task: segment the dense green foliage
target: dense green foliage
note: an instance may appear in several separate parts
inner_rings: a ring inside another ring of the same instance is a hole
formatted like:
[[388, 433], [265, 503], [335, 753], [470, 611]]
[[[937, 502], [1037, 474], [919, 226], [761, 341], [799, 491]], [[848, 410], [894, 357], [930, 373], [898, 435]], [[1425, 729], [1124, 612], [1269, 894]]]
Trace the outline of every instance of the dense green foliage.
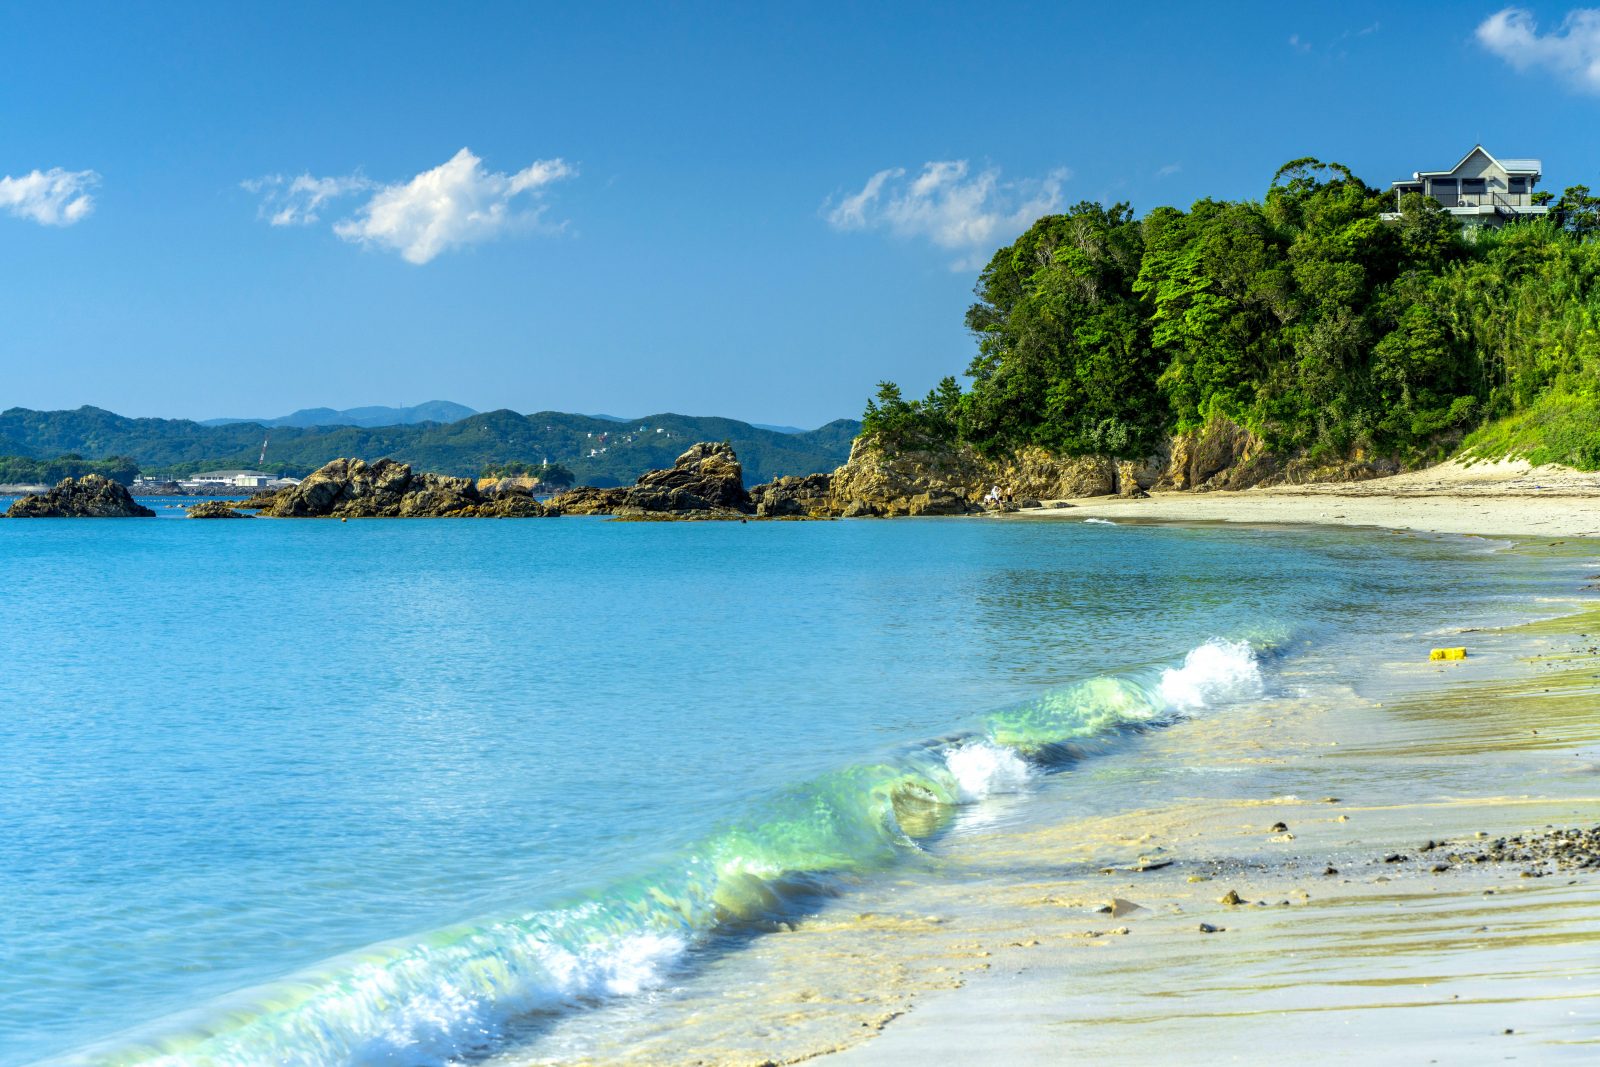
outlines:
[[[731, 419], [661, 414], [626, 423], [574, 414], [543, 412], [525, 415], [505, 410], [479, 414], [450, 424], [428, 423], [371, 428], [345, 426], [273, 427], [263, 468], [271, 473], [302, 476], [336, 457], [394, 458], [426, 471], [473, 477], [486, 467], [511, 463], [560, 464], [586, 485], [628, 484], [646, 470], [666, 467], [693, 442], [729, 440], [737, 451], [749, 484], [776, 476], [829, 471], [844, 462], [860, 424], [842, 419], [805, 433], [793, 434], [762, 429]], [[100, 457], [118, 455], [135, 457], [146, 474], [180, 476], [207, 469], [256, 468], [266, 430], [254, 422], [211, 426], [185, 420], [135, 419], [88, 406], [71, 411], [42, 412], [15, 407], [0, 413], [0, 454], [39, 457], [71, 452]]]
[[48, 459], [37, 459], [24, 456], [0, 456], [0, 484], [42, 484], [53, 485], [65, 478], [75, 478], [92, 473], [99, 474], [125, 485], [131, 485], [140, 472], [139, 464], [128, 456], [112, 456], [102, 460], [89, 460], [78, 454], [70, 453]]
[[1467, 233], [1432, 200], [1410, 193], [1397, 209], [1392, 195], [1368, 187], [1341, 165], [1301, 158], [1280, 169], [1262, 202], [1199, 201], [1186, 212], [1164, 206], [1137, 220], [1128, 206], [1085, 203], [1039, 221], [983, 268], [966, 321], [979, 345], [966, 392], [948, 378], [923, 400], [905, 400], [889, 381], [868, 404], [862, 427], [899, 446], [960, 440], [984, 451], [1033, 443], [1070, 454], [1146, 455], [1163, 436], [1225, 418], [1249, 429], [1275, 450], [1323, 459], [1377, 453], [1413, 462], [1441, 456], [1492, 419], [1517, 419], [1517, 432], [1479, 432], [1471, 441], [1480, 451], [1541, 449], [1542, 458], [1600, 467], [1600, 335], [1600, 199], [1576, 185], [1550, 204], [1551, 216]]

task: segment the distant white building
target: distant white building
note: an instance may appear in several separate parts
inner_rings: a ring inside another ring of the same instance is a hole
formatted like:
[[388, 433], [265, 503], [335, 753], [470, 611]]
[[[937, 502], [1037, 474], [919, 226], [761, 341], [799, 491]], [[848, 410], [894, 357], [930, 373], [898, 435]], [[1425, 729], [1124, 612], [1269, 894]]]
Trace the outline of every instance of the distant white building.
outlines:
[[1444, 209], [1467, 225], [1498, 226], [1518, 218], [1547, 215], [1548, 207], [1533, 202], [1534, 188], [1542, 177], [1542, 162], [1537, 159], [1497, 159], [1478, 144], [1454, 166], [1446, 170], [1416, 171], [1410, 179], [1392, 183], [1397, 211], [1383, 215], [1386, 220], [1398, 220], [1400, 201], [1405, 194], [1415, 192], [1434, 199]]
[[246, 470], [220, 470], [198, 473], [183, 481], [183, 484], [199, 488], [240, 488], [247, 489], [264, 488], [276, 480], [275, 476], [265, 472]]

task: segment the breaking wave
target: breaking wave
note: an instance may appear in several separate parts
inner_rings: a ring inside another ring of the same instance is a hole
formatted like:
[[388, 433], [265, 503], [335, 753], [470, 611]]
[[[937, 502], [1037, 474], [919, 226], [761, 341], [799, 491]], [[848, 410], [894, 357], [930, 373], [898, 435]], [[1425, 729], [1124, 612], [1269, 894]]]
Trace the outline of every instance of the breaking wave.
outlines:
[[1025, 790], [1032, 777], [1051, 768], [1077, 742], [1159, 725], [1211, 708], [1261, 696], [1264, 684], [1257, 655], [1247, 642], [1213, 639], [1190, 651], [1179, 666], [1133, 674], [1091, 678], [994, 714], [971, 734], [913, 745], [880, 762], [851, 766], [788, 789], [659, 870], [563, 906], [493, 917], [379, 945], [333, 960], [271, 987], [251, 990], [145, 1031], [53, 1062], [77, 1065], [156, 1065], [160, 1067], [293, 1067], [439, 1065], [492, 1052], [518, 1020], [646, 991], [667, 982], [696, 946], [721, 932], [773, 922], [810, 894], [832, 892], [844, 876], [888, 866], [949, 825], [958, 809], [998, 793]]

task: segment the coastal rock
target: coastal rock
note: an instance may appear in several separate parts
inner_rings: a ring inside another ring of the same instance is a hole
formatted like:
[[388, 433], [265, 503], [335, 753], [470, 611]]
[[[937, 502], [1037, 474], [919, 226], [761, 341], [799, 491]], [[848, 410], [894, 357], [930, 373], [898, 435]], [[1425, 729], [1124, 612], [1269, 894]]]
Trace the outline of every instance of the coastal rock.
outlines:
[[66, 478], [46, 493], [21, 497], [12, 503], [6, 515], [13, 518], [128, 517], [154, 517], [155, 512], [138, 504], [123, 485], [97, 474], [87, 474], [80, 478]]
[[195, 519], [232, 519], [253, 518], [249, 514], [236, 510], [234, 506], [226, 502], [217, 500], [208, 500], [193, 505], [188, 512], [188, 518]]
[[672, 468], [650, 471], [640, 476], [634, 486], [611, 488], [579, 487], [552, 498], [548, 505], [565, 514], [604, 514], [637, 519], [685, 518], [694, 519], [740, 519], [756, 513], [749, 494], [744, 490], [741, 466], [730, 445], [702, 442], [693, 445], [678, 457]]
[[779, 518], [791, 517], [824, 518], [833, 516], [832, 475], [823, 473], [800, 476], [784, 476], [754, 487], [749, 492], [756, 516]]
[[[854, 443], [849, 461], [831, 475], [832, 512], [846, 516], [948, 515], [974, 514], [983, 510], [982, 501], [995, 486], [1010, 499], [1035, 501], [1061, 498], [1111, 495], [1119, 488], [1119, 465], [1108, 457], [1062, 457], [1034, 445], [991, 456], [981, 455], [966, 445], [942, 450], [885, 450], [876, 440], [864, 437]], [[1149, 464], [1129, 463], [1122, 479], [1135, 490], [1154, 483], [1159, 472]]]
[[327, 517], [350, 518], [393, 517], [547, 517], [561, 513], [527, 495], [507, 491], [485, 500], [472, 479], [428, 473], [415, 474], [409, 465], [385, 458], [368, 465], [362, 460], [340, 458], [323, 466], [298, 484], [261, 499], [265, 505], [260, 514], [275, 517]]
[[279, 490], [265, 490], [256, 492], [246, 499], [233, 504], [234, 509], [263, 510], [270, 509], [277, 501]]

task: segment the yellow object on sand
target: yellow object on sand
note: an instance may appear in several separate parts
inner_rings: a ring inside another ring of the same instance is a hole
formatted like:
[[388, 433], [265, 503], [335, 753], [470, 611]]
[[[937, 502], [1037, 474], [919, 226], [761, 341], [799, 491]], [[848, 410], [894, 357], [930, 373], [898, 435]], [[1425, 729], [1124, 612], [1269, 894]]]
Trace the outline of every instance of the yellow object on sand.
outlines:
[[1467, 650], [1463, 647], [1455, 647], [1451, 648], [1436, 648], [1431, 650], [1429, 657], [1430, 661], [1452, 660], [1464, 660], [1467, 656]]

